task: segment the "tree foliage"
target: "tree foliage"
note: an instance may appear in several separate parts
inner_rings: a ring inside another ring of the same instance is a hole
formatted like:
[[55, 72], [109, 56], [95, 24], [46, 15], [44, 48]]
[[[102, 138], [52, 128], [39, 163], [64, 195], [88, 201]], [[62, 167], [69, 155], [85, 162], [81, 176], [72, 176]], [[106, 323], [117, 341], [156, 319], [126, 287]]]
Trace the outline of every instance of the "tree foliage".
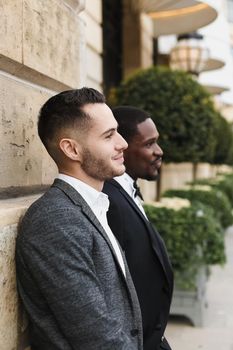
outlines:
[[151, 117], [155, 122], [160, 134], [160, 138], [159, 142], [164, 152], [164, 159], [168, 162], [179, 162], [188, 161], [192, 162], [211, 161], [213, 157], [215, 148], [215, 137], [214, 137], [216, 113], [213, 103], [209, 94], [203, 87], [188, 74], [180, 71], [173, 71], [165, 67], [153, 67], [148, 69], [138, 71], [121, 83], [121, 85], [113, 91], [109, 102], [113, 105], [132, 105], [143, 109], [150, 113]]
[[233, 137], [232, 126], [228, 123], [226, 119], [222, 117], [220, 113], [218, 113], [216, 117], [215, 136], [216, 143], [214, 155], [212, 162], [212, 163], [217, 164], [226, 164], [233, 165], [233, 160], [232, 156], [233, 150]]

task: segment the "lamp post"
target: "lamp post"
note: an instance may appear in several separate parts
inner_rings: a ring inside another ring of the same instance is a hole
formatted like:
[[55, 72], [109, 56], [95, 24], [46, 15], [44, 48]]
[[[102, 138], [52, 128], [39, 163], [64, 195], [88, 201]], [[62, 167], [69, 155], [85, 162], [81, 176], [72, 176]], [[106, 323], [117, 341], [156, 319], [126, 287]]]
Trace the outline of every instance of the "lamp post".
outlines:
[[187, 72], [195, 76], [197, 76], [203, 71], [206, 64], [209, 58], [209, 51], [205, 44], [203, 40], [203, 35], [196, 32], [191, 33], [179, 35], [177, 39], [178, 40], [176, 46], [171, 50], [170, 55], [170, 67], [173, 69], [179, 69]]
[[[207, 62], [209, 58], [209, 49], [205, 45], [203, 39], [203, 35], [196, 32], [191, 33], [179, 35], [177, 39], [178, 41], [176, 46], [171, 50], [170, 55], [170, 67], [173, 69], [177, 69], [182, 70], [188, 73], [192, 74], [192, 76], [197, 78], [199, 74], [203, 71]], [[197, 177], [198, 164], [194, 161], [192, 170], [193, 172], [193, 181], [195, 181]]]

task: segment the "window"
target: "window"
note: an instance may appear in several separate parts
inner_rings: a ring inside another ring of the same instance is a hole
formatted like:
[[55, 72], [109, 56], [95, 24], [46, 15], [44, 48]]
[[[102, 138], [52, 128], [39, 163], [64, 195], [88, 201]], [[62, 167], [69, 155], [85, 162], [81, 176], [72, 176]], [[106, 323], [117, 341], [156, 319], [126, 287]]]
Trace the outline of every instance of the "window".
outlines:
[[122, 46], [122, 30], [123, 12], [123, 8], [122, 1], [116, 0], [105, 0], [102, 2], [103, 6], [103, 69], [104, 91], [105, 95], [108, 96], [109, 90], [113, 87], [117, 86], [121, 81], [123, 73], [122, 72], [122, 55], [123, 51]]

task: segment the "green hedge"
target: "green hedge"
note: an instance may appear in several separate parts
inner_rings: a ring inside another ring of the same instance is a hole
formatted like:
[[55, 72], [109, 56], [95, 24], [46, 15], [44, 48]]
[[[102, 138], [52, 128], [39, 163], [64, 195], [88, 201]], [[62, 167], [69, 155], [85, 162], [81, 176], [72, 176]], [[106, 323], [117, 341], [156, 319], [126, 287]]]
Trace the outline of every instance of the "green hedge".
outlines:
[[232, 165], [232, 158], [233, 136], [233, 132], [232, 125], [229, 123], [227, 121], [221, 114], [217, 112], [216, 114], [215, 133], [214, 131], [215, 136], [216, 144], [214, 155], [214, 156], [211, 162], [214, 164], [225, 164]]
[[206, 266], [214, 264], [224, 264], [226, 259], [225, 254], [223, 229], [219, 223], [214, 217], [212, 209], [199, 203], [196, 203], [187, 208], [183, 208], [177, 211], [170, 209], [164, 207], [160, 208], [149, 205], [144, 206], [147, 215], [149, 219], [159, 232], [165, 242], [173, 267], [175, 275], [175, 282], [177, 287], [183, 289], [194, 289], [196, 276], [200, 266]]
[[222, 175], [215, 178], [207, 179], [199, 179], [194, 182], [191, 183], [191, 185], [208, 185], [223, 192], [228, 198], [228, 199], [230, 202], [232, 209], [233, 207], [233, 174], [231, 173], [229, 174], [222, 174]]
[[231, 205], [233, 209], [233, 174], [229, 174], [225, 175], [225, 178], [219, 181], [216, 186], [218, 188], [224, 192], [228, 198], [231, 204]]
[[189, 199], [192, 203], [197, 202], [207, 205], [212, 208], [213, 208], [215, 217], [218, 218], [223, 228], [225, 228], [233, 224], [233, 218], [231, 205], [226, 195], [221, 191], [217, 188], [213, 188], [209, 191], [198, 189], [194, 187], [186, 190], [169, 190], [164, 193], [163, 196], [168, 197], [177, 197]]

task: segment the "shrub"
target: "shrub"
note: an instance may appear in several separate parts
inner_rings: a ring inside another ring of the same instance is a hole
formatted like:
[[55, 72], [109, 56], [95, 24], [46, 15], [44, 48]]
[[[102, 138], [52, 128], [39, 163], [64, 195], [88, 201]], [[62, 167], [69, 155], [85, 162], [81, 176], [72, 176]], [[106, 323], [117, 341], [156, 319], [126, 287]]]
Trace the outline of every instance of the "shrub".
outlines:
[[216, 113], [215, 134], [216, 145], [215, 147], [214, 156], [212, 160], [213, 165], [214, 164], [230, 164], [230, 161], [233, 144], [233, 134], [231, 124], [227, 122], [227, 120], [223, 117], [222, 117], [220, 113]]
[[214, 215], [220, 222], [224, 229], [225, 228], [233, 224], [233, 217], [231, 209], [231, 205], [226, 195], [220, 190], [205, 186], [196, 187], [196, 186], [190, 189], [180, 190], [169, 190], [164, 193], [164, 196], [169, 197], [174, 197], [172, 196], [178, 197], [185, 198], [189, 199], [192, 203], [197, 202], [197, 201], [209, 206], [214, 210]]
[[212, 209], [199, 203], [194, 203], [192, 206], [176, 210], [164, 207], [158, 207], [148, 204], [144, 206], [147, 215], [152, 224], [155, 226], [164, 240], [172, 263], [175, 275], [175, 283], [178, 288], [183, 289], [194, 289], [196, 277], [198, 271], [201, 266], [208, 266], [214, 264], [224, 264], [226, 259], [225, 254], [223, 229], [219, 223], [214, 217]]
[[233, 174], [229, 174], [224, 177], [226, 178], [224, 178], [217, 183], [216, 186], [218, 189], [223, 191], [228, 198], [231, 204], [231, 205], [233, 209]]
[[229, 173], [231, 174], [223, 174], [220, 176], [215, 177], [217, 178], [205, 179], [199, 179], [194, 182], [193, 182], [190, 184], [194, 186], [197, 185], [208, 185], [218, 190], [223, 192], [227, 197], [230, 203], [232, 208], [233, 208], [233, 174]]

